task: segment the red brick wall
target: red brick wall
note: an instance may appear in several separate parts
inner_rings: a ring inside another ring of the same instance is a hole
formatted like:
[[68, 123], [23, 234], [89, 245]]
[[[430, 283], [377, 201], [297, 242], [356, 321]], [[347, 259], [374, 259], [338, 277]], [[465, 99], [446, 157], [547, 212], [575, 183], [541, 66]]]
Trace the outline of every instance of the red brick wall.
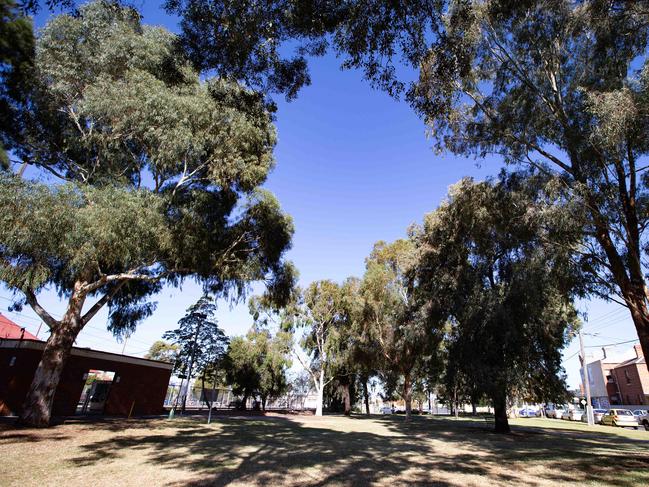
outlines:
[[[619, 367], [613, 370], [618, 385], [621, 398], [621, 404], [630, 405], [641, 405], [646, 404], [646, 400], [645, 395], [649, 394], [649, 377], [646, 373], [646, 364], [632, 364]], [[642, 374], [640, 367], [643, 367], [645, 374]]]
[[[84, 384], [84, 375], [91, 369], [112, 371], [116, 374], [103, 412], [108, 415], [128, 415], [133, 404], [133, 414], [137, 415], [162, 413], [171, 371], [167, 369], [137, 364], [116, 362], [112, 360], [83, 357], [72, 355], [65, 367], [54, 399], [53, 416], [74, 415]], [[41, 350], [1, 348], [0, 353], [0, 415], [18, 414], [27, 393], [41, 354]], [[16, 357], [14, 366], [9, 366], [12, 357]]]

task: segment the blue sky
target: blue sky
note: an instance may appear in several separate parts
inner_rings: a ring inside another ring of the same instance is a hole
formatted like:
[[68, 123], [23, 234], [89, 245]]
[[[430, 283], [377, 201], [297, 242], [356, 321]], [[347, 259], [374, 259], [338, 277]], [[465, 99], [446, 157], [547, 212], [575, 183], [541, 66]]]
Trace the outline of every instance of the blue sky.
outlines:
[[[299, 268], [302, 286], [316, 279], [328, 278], [339, 281], [348, 276], [361, 276], [364, 270], [364, 260], [377, 240], [389, 241], [403, 237], [408, 226], [436, 207], [443, 200], [449, 186], [465, 175], [480, 179], [497, 173], [502, 164], [496, 158], [479, 161], [433, 153], [424, 125], [403, 102], [396, 102], [385, 94], [371, 89], [358, 71], [340, 71], [338, 60], [332, 55], [311, 62], [312, 86], [303, 89], [297, 99], [289, 104], [278, 98], [276, 167], [265, 186], [277, 196], [284, 210], [293, 217], [296, 231], [289, 257]], [[157, 312], [142, 324], [126, 344], [125, 354], [141, 355], [167, 330], [174, 328], [186, 309], [200, 297], [200, 289], [191, 283], [180, 289], [166, 289], [154, 299], [158, 302]], [[590, 319], [583, 330], [588, 333], [598, 332], [600, 336], [585, 336], [587, 344], [594, 346], [636, 339], [635, 330], [626, 311], [617, 305], [594, 301], [580, 303], [580, 307], [589, 312]], [[124, 345], [105, 332], [106, 316], [98, 314], [80, 334], [77, 345], [120, 353]], [[226, 303], [220, 303], [218, 318], [227, 334], [245, 334], [251, 323], [245, 304], [232, 308]], [[35, 333], [40, 322], [28, 307], [19, 314], [7, 312], [11, 292], [0, 288], [0, 311]], [[171, 30], [176, 30], [175, 19], [165, 15], [154, 2], [140, 2], [145, 23], [164, 25]], [[579, 383], [578, 360], [575, 354], [579, 346], [574, 340], [564, 353], [569, 385], [575, 386]], [[42, 303], [58, 317], [63, 313], [64, 305], [53, 293], [43, 293]], [[609, 354], [622, 353], [632, 347], [632, 343], [610, 348]], [[36, 24], [41, 26], [46, 16], [38, 15]], [[591, 348], [588, 353], [602, 353], [598, 348]], [[48, 336], [41, 330], [40, 337]]]

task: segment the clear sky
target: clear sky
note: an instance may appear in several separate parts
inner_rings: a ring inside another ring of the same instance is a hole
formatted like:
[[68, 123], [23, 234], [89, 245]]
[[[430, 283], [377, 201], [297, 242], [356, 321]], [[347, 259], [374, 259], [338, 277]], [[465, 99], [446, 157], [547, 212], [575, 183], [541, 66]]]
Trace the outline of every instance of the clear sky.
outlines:
[[[340, 281], [349, 276], [362, 276], [365, 260], [376, 240], [390, 241], [403, 237], [409, 224], [421, 221], [424, 214], [435, 209], [445, 196], [448, 187], [466, 175], [479, 179], [496, 174], [502, 165], [497, 158], [478, 161], [433, 153], [423, 124], [405, 103], [395, 101], [382, 92], [372, 90], [358, 71], [340, 71], [338, 60], [332, 55], [311, 62], [312, 86], [303, 89], [297, 99], [289, 104], [278, 98], [277, 128], [279, 140], [275, 151], [276, 167], [265, 186], [277, 196], [285, 211], [293, 217], [296, 231], [289, 257], [299, 268], [302, 285], [324, 278]], [[125, 345], [125, 354], [143, 355], [165, 330], [173, 329], [185, 310], [200, 297], [200, 287], [187, 283], [182, 289], [166, 289], [154, 299], [159, 303], [156, 312], [142, 324]], [[635, 330], [626, 310], [617, 305], [597, 301], [579, 304], [591, 316], [583, 331], [600, 335], [585, 337], [588, 347], [636, 339]], [[106, 312], [96, 316], [81, 333], [77, 345], [121, 353], [123, 347], [106, 330]], [[226, 333], [231, 335], [244, 334], [252, 324], [245, 305], [233, 307], [221, 302], [218, 318]], [[27, 306], [20, 314], [7, 312], [11, 292], [0, 288], [0, 311], [35, 334], [41, 322]], [[134, 1], [143, 13], [145, 23], [162, 25], [177, 32], [176, 19], [166, 15], [155, 1]], [[564, 353], [569, 386], [576, 387], [580, 380], [577, 357], [578, 343], [575, 339]], [[58, 317], [63, 313], [64, 305], [52, 291], [42, 295], [42, 304]], [[632, 347], [632, 343], [609, 348], [609, 355], [626, 352]], [[48, 15], [40, 14], [35, 21], [42, 26]], [[589, 348], [587, 353], [599, 357], [601, 349]], [[40, 338], [48, 337], [41, 329]], [[36, 175], [28, 170], [27, 177]]]

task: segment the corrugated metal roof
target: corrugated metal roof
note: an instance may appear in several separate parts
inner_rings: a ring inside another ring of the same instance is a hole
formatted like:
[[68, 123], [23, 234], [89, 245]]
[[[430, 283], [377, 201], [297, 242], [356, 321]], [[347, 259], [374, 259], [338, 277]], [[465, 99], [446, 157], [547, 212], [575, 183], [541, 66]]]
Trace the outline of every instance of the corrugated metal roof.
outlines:
[[0, 315], [0, 338], [7, 339], [24, 339], [37, 340], [37, 337], [27, 331], [22, 327], [1, 314]]

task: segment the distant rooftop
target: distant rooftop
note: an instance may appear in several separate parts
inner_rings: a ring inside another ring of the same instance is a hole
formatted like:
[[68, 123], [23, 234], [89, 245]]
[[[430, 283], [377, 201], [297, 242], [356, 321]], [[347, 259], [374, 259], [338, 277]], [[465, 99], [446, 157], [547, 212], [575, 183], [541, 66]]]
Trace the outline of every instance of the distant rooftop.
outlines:
[[0, 313], [0, 339], [21, 339], [38, 340], [38, 338], [34, 335], [25, 330], [24, 328], [9, 319]]

